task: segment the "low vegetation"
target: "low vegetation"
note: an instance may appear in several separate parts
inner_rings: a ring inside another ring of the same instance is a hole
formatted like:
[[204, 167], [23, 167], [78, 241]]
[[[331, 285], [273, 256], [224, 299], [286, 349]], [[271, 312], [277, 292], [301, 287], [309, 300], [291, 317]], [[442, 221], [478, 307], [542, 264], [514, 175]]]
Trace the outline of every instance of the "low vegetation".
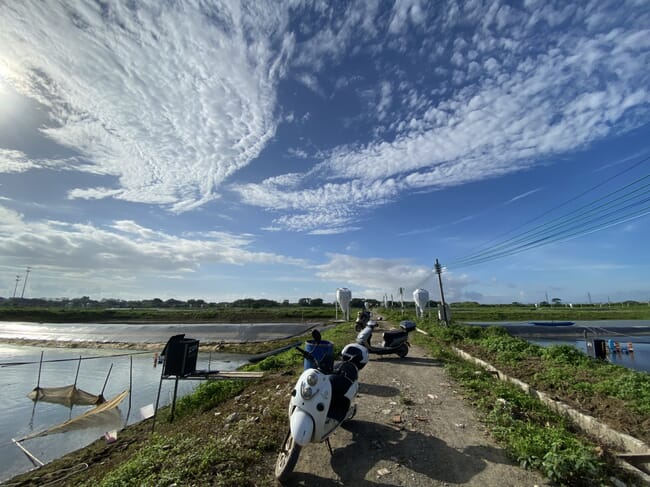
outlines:
[[[334, 303], [324, 303], [322, 299], [303, 298], [297, 303], [279, 303], [268, 300], [239, 300], [232, 303], [206, 303], [201, 300], [178, 301], [174, 300], [157, 300], [126, 302], [99, 302], [84, 298], [63, 301], [27, 300], [0, 298], [0, 321], [77, 322], [111, 323], [120, 322], [149, 322], [153, 323], [176, 322], [219, 322], [224, 323], [301, 321], [316, 320], [331, 320], [335, 313]], [[617, 320], [650, 319], [650, 305], [646, 303], [630, 302], [601, 305], [583, 305], [571, 307], [563, 305], [547, 305], [537, 306], [514, 303], [510, 305], [484, 305], [471, 303], [452, 303], [451, 308], [453, 317], [457, 322], [488, 321], [575, 320]], [[353, 299], [351, 305], [353, 313], [362, 307], [365, 300]], [[405, 312], [414, 315], [414, 302], [405, 302]], [[435, 313], [436, 302], [431, 301], [431, 306]]]
[[296, 306], [273, 308], [237, 308], [233, 307], [208, 309], [155, 309], [151, 308], [137, 309], [75, 308], [58, 308], [14, 307], [6, 306], [0, 308], [0, 321], [20, 321], [62, 323], [126, 323], [130, 322], [169, 323], [236, 323], [259, 322], [295, 322], [332, 319], [333, 307], [304, 307]]

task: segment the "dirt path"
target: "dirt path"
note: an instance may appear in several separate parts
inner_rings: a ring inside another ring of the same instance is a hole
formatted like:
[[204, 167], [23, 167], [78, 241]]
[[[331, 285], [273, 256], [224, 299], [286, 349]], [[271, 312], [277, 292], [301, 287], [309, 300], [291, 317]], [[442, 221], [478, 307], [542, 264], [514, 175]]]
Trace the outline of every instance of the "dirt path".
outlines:
[[550, 485], [542, 476], [515, 466], [487, 435], [471, 407], [465, 403], [438, 361], [428, 355], [424, 349], [413, 346], [405, 359], [389, 356], [380, 357], [373, 355], [370, 362], [360, 373], [360, 391], [357, 399], [358, 411], [355, 418], [335, 432], [331, 440], [334, 453], [331, 457], [325, 444], [310, 445], [303, 449], [292, 479], [286, 485], [321, 486], [367, 486], [384, 485], [421, 487], [458, 485], [479, 486], [523, 486]]

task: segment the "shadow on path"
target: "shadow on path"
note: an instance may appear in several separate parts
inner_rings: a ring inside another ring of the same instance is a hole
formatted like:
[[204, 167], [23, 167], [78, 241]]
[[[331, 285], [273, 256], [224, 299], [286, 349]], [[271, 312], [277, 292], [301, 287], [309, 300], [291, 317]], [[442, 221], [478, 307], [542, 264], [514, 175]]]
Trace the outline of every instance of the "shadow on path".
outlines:
[[392, 397], [400, 395], [400, 390], [395, 387], [376, 384], [364, 383], [359, 383], [359, 394], [361, 395], [365, 394], [383, 397]]
[[[412, 473], [416, 472], [435, 482], [446, 482], [463, 485], [485, 469], [488, 461], [495, 463], [508, 463], [499, 450], [489, 446], [470, 446], [462, 450], [453, 449], [440, 439], [417, 432], [397, 430], [389, 426], [372, 422], [352, 420], [343, 426], [353, 434], [351, 443], [344, 447], [335, 449], [332, 456], [324, 455], [323, 463], [329, 462], [337, 478], [333, 479], [323, 478], [311, 473], [296, 472], [287, 485], [300, 485], [322, 487], [348, 485], [352, 486], [409, 485]], [[391, 472], [383, 477], [380, 484], [365, 477], [376, 478], [379, 461], [388, 461], [393, 466], [387, 469]], [[425, 485], [427, 480], [421, 478], [417, 485]]]
[[[394, 363], [398, 363], [403, 365], [416, 366], [430, 366], [443, 367], [445, 363], [435, 358], [421, 357], [409, 357], [401, 358], [394, 356], [379, 356], [378, 361], [383, 362]], [[375, 359], [374, 356], [370, 355], [372, 359]]]

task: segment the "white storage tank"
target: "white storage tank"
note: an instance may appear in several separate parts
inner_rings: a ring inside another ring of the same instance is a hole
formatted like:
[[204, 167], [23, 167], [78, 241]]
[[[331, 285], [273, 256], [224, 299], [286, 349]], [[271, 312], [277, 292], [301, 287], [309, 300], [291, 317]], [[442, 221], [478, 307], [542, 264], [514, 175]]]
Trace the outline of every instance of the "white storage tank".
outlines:
[[337, 303], [343, 313], [346, 320], [349, 320], [350, 308], [350, 304], [352, 297], [351, 291], [347, 288], [338, 288], [336, 292], [336, 297]]
[[416, 315], [420, 317], [424, 317], [424, 313], [428, 306], [429, 298], [429, 292], [424, 289], [416, 289], [413, 293], [413, 298], [415, 303], [416, 309]]

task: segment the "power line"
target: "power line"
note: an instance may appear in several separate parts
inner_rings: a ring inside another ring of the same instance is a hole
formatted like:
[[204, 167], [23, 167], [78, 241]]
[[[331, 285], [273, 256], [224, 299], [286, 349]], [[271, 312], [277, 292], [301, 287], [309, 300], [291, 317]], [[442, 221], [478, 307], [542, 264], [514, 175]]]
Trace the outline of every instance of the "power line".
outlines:
[[627, 185], [610, 193], [567, 214], [549, 221], [482, 251], [454, 261], [451, 265], [463, 265], [473, 261], [501, 253], [511, 248], [518, 248], [520, 244], [528, 241], [533, 242], [538, 238], [542, 238], [546, 235], [557, 236], [559, 231], [572, 231], [582, 226], [590, 224], [595, 219], [607, 217], [619, 211], [627, 210], [644, 203], [648, 199], [638, 199], [650, 193], [650, 182], [632, 190], [629, 190], [636, 185], [650, 178], [649, 174]]
[[[456, 267], [462, 267], [476, 264], [503, 257], [551, 243], [568, 240], [629, 221], [647, 215], [650, 205], [635, 209], [638, 205], [650, 202], [650, 196], [641, 201], [622, 208], [618, 208], [607, 213], [600, 213], [573, 230], [567, 229], [539, 236], [537, 239], [524, 242], [519, 245], [511, 246], [497, 250], [496, 248], [492, 252], [466, 260]], [[622, 210], [636, 210], [635, 211], [617, 215], [615, 214]], [[606, 220], [604, 219], [613, 215], [615, 216]]]
[[[650, 175], [646, 175], [569, 213], [541, 224], [529, 230], [518, 234], [495, 245], [489, 246], [450, 263], [449, 267], [463, 267], [478, 264], [524, 251], [554, 242], [568, 240], [632, 220], [646, 215], [648, 207], [642, 206], [650, 200], [644, 196], [650, 193], [650, 183], [642, 184]], [[646, 156], [607, 180], [598, 184], [543, 213], [517, 228], [506, 233], [506, 235], [526, 226], [555, 210], [577, 199], [650, 160], [650, 156]], [[610, 218], [617, 213], [616, 217]]]
[[[622, 218], [616, 218], [605, 221], [592, 227], [582, 229], [576, 232], [551, 235], [512, 249], [471, 261], [466, 262], [460, 265], [456, 266], [456, 268], [471, 266], [512, 255], [553, 243], [566, 241], [583, 236], [643, 217], [644, 216], [650, 214], [650, 204], [633, 213], [626, 215]], [[650, 198], [646, 198], [645, 202], [650, 202]]]
[[[453, 261], [450, 265], [460, 264], [466, 261], [476, 258], [482, 254], [487, 253], [497, 248], [505, 245], [517, 237], [521, 237], [529, 233], [550, 223], [543, 224], [528, 231], [518, 234], [513, 237], [493, 246], [486, 245], [497, 240], [502, 237], [506, 236], [526, 227], [532, 223], [539, 220], [550, 213], [573, 202], [587, 194], [619, 177], [646, 162], [650, 160], [650, 154], [637, 161], [611, 177], [571, 198], [558, 205], [555, 206], [532, 219], [513, 229], [497, 236], [487, 242], [482, 249], [470, 254], [466, 257]], [[603, 196], [590, 204], [592, 204], [603, 199]], [[631, 185], [627, 185], [620, 189], [619, 191]], [[551, 223], [559, 219], [557, 218], [551, 221]], [[630, 184], [635, 184], [638, 180]], [[649, 176], [645, 176], [642, 180]]]

